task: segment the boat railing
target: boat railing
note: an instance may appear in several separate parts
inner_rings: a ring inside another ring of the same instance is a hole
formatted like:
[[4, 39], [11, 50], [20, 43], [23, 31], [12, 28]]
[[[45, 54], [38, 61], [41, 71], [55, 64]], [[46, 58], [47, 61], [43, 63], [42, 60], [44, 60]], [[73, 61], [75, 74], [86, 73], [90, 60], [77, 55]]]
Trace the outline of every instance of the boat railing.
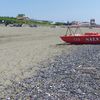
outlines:
[[[73, 26], [69, 26], [68, 25], [67, 30], [65, 35], [73, 35], [77, 36], [75, 35], [80, 36], [78, 35], [82, 34], [82, 32], [79, 26], [71, 27]], [[74, 29], [76, 30], [73, 30]], [[78, 33], [77, 34], [77, 32], [78, 32]]]

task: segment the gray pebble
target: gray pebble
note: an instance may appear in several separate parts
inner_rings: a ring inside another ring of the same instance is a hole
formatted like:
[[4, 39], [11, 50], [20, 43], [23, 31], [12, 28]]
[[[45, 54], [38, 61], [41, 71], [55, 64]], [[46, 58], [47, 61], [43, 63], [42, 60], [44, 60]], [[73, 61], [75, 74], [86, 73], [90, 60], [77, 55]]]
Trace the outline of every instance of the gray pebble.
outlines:
[[[53, 62], [48, 62], [42, 69], [38, 71], [36, 75], [29, 78], [27, 78], [23, 80], [18, 83], [14, 82], [14, 80], [12, 81], [12, 85], [5, 88], [4, 95], [4, 96], [9, 97], [7, 100], [12, 100], [12, 97], [15, 100], [100, 100], [100, 46], [98, 45], [76, 45], [76, 46], [72, 46], [71, 50], [71, 51], [68, 55], [67, 51], [65, 51], [61, 54], [63, 55], [56, 56]], [[72, 49], [72, 48], [74, 47], [74, 49]], [[6, 97], [1, 97], [4, 98]]]

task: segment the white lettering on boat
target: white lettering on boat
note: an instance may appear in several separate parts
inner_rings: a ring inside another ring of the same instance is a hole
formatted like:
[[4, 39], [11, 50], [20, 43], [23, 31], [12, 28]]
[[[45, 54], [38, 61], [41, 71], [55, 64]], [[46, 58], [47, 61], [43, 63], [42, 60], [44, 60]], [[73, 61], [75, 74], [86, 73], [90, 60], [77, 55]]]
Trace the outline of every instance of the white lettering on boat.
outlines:
[[96, 37], [89, 37], [91, 38], [86, 38], [86, 41], [99, 41], [100, 39], [100, 38]]

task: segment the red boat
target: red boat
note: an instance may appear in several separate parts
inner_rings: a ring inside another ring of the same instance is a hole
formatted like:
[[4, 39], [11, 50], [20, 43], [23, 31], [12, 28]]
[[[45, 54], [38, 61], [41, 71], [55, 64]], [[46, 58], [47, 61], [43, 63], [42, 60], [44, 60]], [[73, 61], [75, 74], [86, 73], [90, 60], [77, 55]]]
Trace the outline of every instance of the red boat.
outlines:
[[61, 39], [65, 42], [72, 44], [100, 44], [100, 33], [94, 32], [89, 32], [82, 34], [77, 34], [76, 31], [77, 31], [78, 27], [76, 28], [75, 32], [72, 32], [72, 30], [70, 28], [69, 26], [66, 33], [68, 33], [69, 30], [69, 34], [63, 35], [65, 36], [60, 36]]

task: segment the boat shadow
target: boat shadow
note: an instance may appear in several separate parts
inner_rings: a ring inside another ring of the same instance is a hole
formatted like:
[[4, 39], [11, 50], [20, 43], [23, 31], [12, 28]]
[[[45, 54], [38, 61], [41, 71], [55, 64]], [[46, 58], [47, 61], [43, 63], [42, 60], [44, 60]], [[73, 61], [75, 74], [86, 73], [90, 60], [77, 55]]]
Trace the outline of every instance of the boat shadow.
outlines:
[[75, 45], [73, 46], [78, 45], [76, 46], [80, 45], [78, 46], [83, 45], [100, 45], [100, 44], [90, 44], [92, 43], [88, 44], [77, 44], [71, 43], [73, 44], [69, 43], [58, 43], [60, 44], [56, 44], [56, 46], [60, 46], [69, 45]]

